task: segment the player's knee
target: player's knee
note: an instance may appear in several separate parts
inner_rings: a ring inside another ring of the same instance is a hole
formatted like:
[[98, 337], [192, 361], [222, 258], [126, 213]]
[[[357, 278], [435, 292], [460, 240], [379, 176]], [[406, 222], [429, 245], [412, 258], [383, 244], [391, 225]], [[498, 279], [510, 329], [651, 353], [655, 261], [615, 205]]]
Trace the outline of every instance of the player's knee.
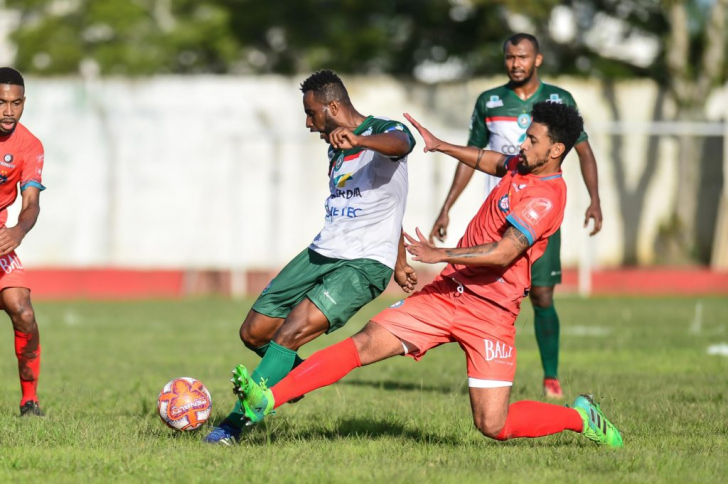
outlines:
[[539, 286], [531, 288], [530, 297], [532, 305], [536, 307], [543, 308], [547, 308], [553, 306], [553, 287], [544, 287]]
[[500, 418], [496, 419], [485, 415], [474, 415], [474, 423], [477, 429], [486, 437], [498, 440], [505, 440], [501, 434], [505, 423]]
[[34, 311], [29, 301], [19, 301], [19, 302], [6, 306], [6, 310], [12, 321], [15, 330], [24, 333], [31, 333], [37, 331], [37, 326]]
[[241, 325], [239, 332], [240, 339], [247, 348], [254, 350], [268, 343], [270, 339], [259, 331], [256, 331], [254, 324], [247, 324], [247, 321]]

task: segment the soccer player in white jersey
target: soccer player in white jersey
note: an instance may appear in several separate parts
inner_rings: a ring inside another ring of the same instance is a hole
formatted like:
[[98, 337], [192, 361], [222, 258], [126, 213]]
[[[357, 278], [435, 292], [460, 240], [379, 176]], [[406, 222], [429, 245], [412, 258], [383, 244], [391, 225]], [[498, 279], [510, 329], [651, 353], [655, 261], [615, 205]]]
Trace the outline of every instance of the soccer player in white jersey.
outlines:
[[[531, 122], [531, 112], [535, 103], [546, 101], [561, 103], [576, 107], [573, 97], [568, 91], [540, 81], [537, 71], [543, 60], [537, 39], [529, 34], [519, 33], [507, 39], [503, 46], [506, 71], [510, 81], [506, 84], [486, 91], [478, 97], [471, 120], [468, 145], [497, 151], [507, 155], [517, 154]], [[561, 282], [560, 240], [560, 230], [549, 237], [547, 249], [541, 258], [534, 262], [531, 271], [530, 299], [534, 309], [534, 327], [544, 372], [543, 388], [545, 397], [557, 399], [564, 398], [558, 377], [559, 337], [559, 320], [553, 301], [555, 285]], [[591, 235], [595, 235], [601, 229], [602, 223], [596, 162], [586, 134], [582, 132], [574, 148], [579, 157], [581, 170], [591, 201], [586, 211], [584, 224], [585, 228], [591, 218], [595, 221]], [[449, 211], [472, 177], [474, 169], [459, 163], [449, 192], [429, 236], [429, 241], [434, 242], [434, 237], [444, 242], [449, 224]], [[501, 179], [485, 174], [487, 195]]]
[[[250, 310], [240, 329], [240, 337], [245, 345], [263, 358], [251, 377], [273, 386], [302, 361], [296, 352], [301, 346], [323, 334], [339, 329], [363, 306], [381, 294], [394, 274], [395, 281], [408, 293], [415, 288], [416, 274], [407, 263], [402, 236], [402, 223], [408, 189], [407, 158], [416, 143], [408, 128], [398, 121], [360, 114], [351, 103], [347, 90], [337, 74], [327, 69], [313, 74], [301, 84], [306, 127], [328, 143], [328, 170], [330, 194], [326, 201], [324, 227], [309, 246], [296, 257], [269, 283]], [[243, 411], [239, 403], [229, 416], [205, 438], [205, 442], [231, 445], [239, 437], [243, 424]]]

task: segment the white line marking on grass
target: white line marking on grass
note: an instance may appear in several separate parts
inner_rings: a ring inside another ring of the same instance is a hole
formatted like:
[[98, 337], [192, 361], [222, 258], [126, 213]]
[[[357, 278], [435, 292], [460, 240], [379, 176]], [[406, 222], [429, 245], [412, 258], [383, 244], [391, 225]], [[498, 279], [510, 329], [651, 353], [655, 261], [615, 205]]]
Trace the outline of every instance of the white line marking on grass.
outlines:
[[728, 357], [728, 344], [724, 343], [712, 345], [707, 348], [707, 353], [710, 355], [715, 355], [724, 356]]
[[600, 337], [605, 336], [611, 333], [612, 331], [610, 328], [598, 326], [584, 326], [579, 325], [575, 326], [561, 327], [561, 333], [578, 336], [587, 336]]
[[702, 330], [702, 301], [697, 301], [695, 308], [695, 314], [690, 326], [689, 332], [692, 334], [700, 334]]

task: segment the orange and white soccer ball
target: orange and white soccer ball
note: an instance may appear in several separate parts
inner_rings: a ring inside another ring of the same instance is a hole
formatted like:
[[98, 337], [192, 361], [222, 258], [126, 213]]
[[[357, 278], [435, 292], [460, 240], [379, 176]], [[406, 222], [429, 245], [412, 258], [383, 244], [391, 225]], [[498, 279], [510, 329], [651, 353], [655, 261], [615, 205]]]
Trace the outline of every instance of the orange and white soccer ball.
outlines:
[[165, 385], [158, 397], [158, 413], [163, 422], [171, 428], [182, 431], [194, 430], [203, 425], [211, 415], [212, 405], [210, 393], [201, 382], [189, 377], [180, 377], [172, 380]]

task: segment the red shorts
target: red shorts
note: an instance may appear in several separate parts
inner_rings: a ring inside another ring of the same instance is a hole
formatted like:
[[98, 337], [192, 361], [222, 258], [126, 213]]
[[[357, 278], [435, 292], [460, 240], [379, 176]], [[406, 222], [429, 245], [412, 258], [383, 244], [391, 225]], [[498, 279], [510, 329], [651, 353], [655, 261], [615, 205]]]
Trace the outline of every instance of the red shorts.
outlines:
[[12, 287], [16, 287], [29, 288], [26, 273], [16, 253], [14, 251], [0, 258], [0, 290]]
[[490, 388], [511, 386], [516, 372], [515, 325], [516, 316], [500, 307], [474, 294], [452, 280], [439, 278], [424, 288], [376, 315], [372, 320], [386, 329], [402, 340], [417, 347], [407, 355], [418, 361], [429, 350], [445, 343], [457, 342], [466, 353], [469, 387]]

